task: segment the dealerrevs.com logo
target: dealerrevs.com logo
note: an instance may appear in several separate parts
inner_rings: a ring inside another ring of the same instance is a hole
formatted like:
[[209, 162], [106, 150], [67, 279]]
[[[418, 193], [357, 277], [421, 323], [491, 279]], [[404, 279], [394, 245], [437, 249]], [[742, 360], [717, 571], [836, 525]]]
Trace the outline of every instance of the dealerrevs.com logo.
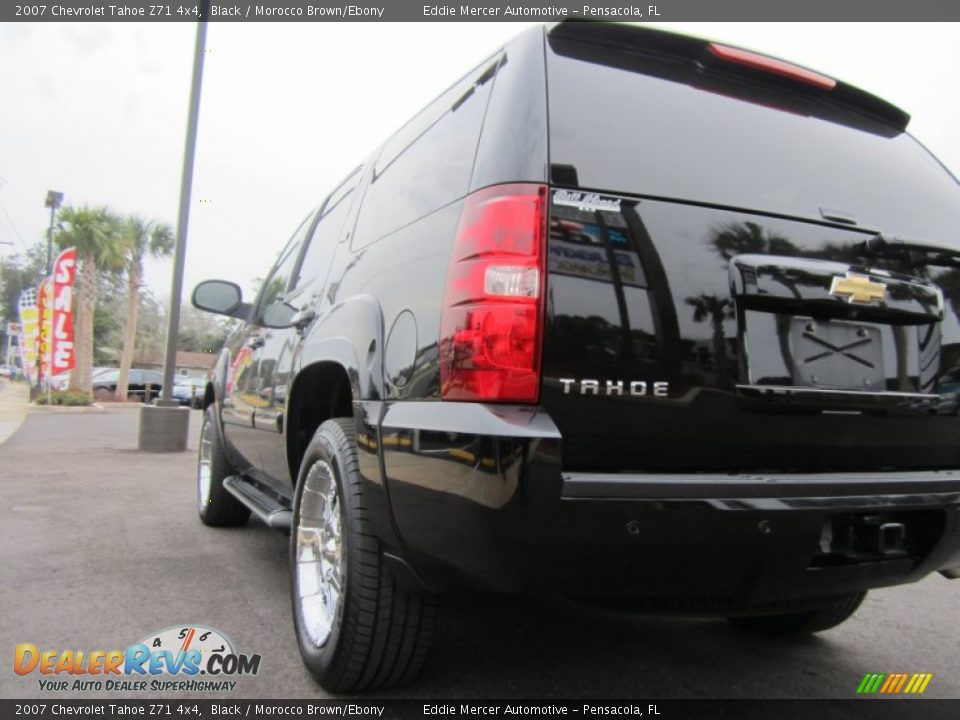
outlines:
[[237, 653], [232, 643], [224, 634], [212, 628], [198, 625], [172, 626], [151, 634], [124, 649], [104, 650], [43, 649], [32, 643], [21, 643], [15, 646], [14, 671], [19, 676], [30, 677], [37, 676], [39, 690], [55, 692], [76, 691], [98, 691], [137, 692], [141, 691], [224, 692], [235, 690], [238, 677], [256, 675], [259, 671], [261, 655]]

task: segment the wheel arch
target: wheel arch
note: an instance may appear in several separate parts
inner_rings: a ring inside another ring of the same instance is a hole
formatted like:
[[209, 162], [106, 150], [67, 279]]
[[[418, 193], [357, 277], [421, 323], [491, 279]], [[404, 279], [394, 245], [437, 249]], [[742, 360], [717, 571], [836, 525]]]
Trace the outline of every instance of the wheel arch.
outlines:
[[215, 402], [216, 398], [214, 387], [212, 382], [208, 381], [205, 386], [204, 395], [201, 407], [202, 410], [204, 410]]
[[317, 428], [325, 421], [335, 417], [353, 417], [353, 401], [358, 390], [343, 362], [331, 359], [314, 362], [299, 371], [288, 391], [285, 430], [286, 453], [291, 479], [296, 483], [303, 456]]
[[205, 388], [202, 409], [205, 410], [209, 406], [215, 403], [218, 397], [222, 398], [224, 390], [224, 386], [227, 380], [229, 372], [229, 352], [225, 346], [220, 352], [209, 374]]
[[382, 355], [383, 351], [383, 314], [379, 303], [373, 296], [360, 294], [336, 303], [323, 318], [311, 327], [301, 346], [297, 363], [299, 369], [288, 387], [285, 426], [285, 440], [290, 477], [296, 480], [304, 453], [317, 427], [325, 421], [337, 417], [354, 417], [354, 400], [379, 400], [383, 395]]

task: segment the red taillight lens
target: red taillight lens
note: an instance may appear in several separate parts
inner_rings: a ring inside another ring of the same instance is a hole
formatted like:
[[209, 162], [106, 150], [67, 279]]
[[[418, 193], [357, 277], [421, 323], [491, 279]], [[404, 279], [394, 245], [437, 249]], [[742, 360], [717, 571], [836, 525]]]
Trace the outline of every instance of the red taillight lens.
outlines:
[[722, 60], [803, 83], [824, 90], [832, 90], [836, 85], [836, 81], [831, 78], [795, 65], [771, 57], [737, 48], [714, 43], [710, 43], [707, 47], [710, 53]]
[[547, 187], [530, 184], [512, 184], [487, 188], [468, 195], [462, 212], [448, 272], [441, 319], [440, 353], [441, 397], [446, 400], [537, 402], [539, 394], [546, 242]]

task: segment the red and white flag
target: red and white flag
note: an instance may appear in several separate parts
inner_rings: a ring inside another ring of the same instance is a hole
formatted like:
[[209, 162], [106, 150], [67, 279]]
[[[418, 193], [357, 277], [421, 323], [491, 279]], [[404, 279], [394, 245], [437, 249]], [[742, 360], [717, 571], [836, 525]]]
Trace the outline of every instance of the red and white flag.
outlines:
[[72, 370], [74, 366], [73, 301], [73, 289], [76, 272], [76, 248], [67, 248], [59, 254], [54, 264], [52, 279], [52, 291], [51, 375], [62, 373]]

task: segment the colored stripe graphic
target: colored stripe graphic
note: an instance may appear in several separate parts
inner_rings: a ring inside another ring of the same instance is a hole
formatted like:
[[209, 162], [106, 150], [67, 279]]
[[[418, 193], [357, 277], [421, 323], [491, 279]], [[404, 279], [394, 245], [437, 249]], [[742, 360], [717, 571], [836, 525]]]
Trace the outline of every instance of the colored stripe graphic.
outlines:
[[933, 676], [933, 673], [923, 673], [916, 675], [917, 680], [912, 691], [915, 694], [923, 693]]
[[889, 675], [887, 680], [882, 687], [880, 691], [881, 693], [890, 694], [894, 694], [899, 692], [904, 682], [907, 680], [908, 676], [906, 673], [894, 673]]
[[879, 673], [868, 673], [863, 679], [857, 691], [860, 694], [873, 694], [879, 689], [881, 682], [885, 679], [885, 674]]
[[933, 673], [866, 673], [857, 688], [857, 694], [920, 694], [924, 692], [933, 677]]

